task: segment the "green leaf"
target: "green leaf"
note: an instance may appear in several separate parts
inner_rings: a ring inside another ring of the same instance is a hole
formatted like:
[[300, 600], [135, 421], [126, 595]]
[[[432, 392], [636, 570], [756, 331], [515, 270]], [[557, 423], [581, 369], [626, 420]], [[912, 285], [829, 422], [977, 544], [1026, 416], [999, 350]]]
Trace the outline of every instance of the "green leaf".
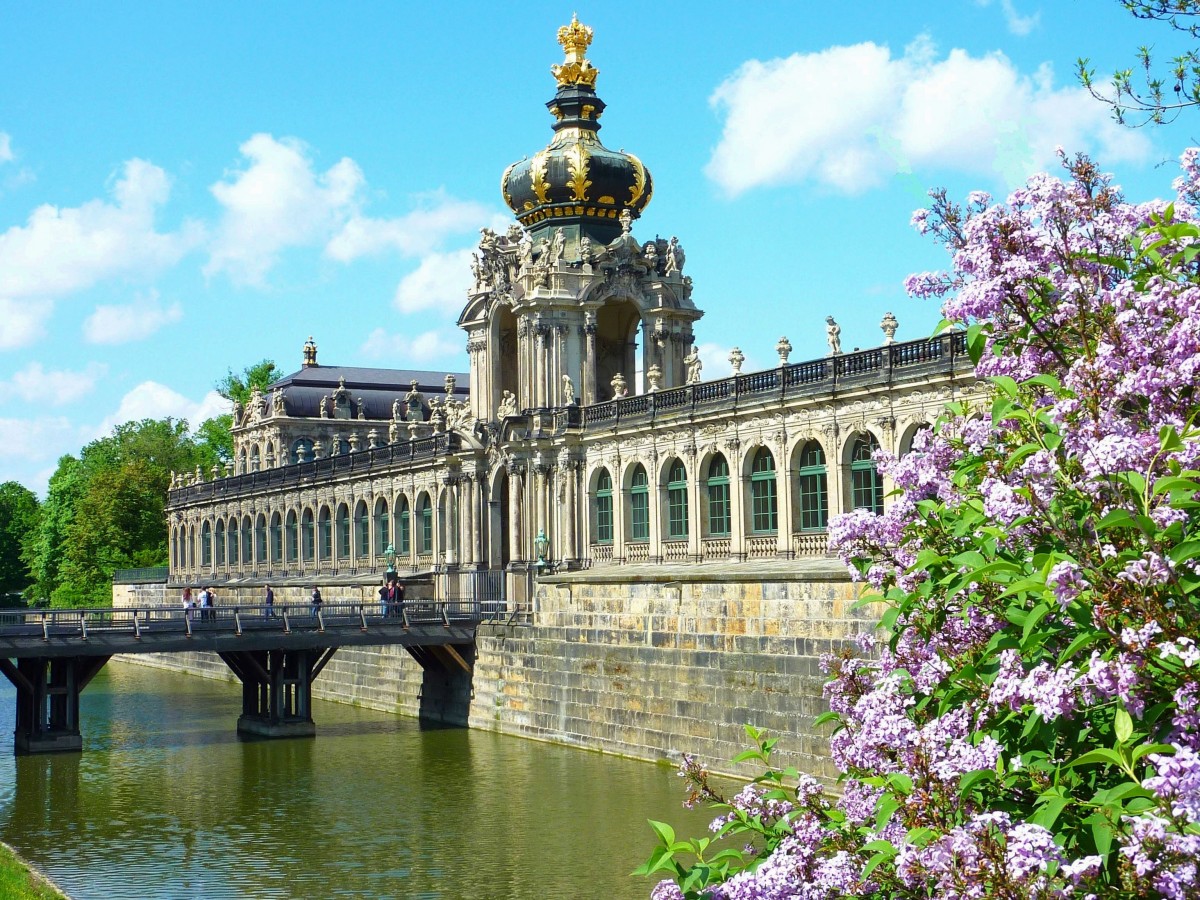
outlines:
[[1114, 719], [1114, 729], [1117, 740], [1119, 744], [1124, 744], [1129, 740], [1133, 732], [1133, 725], [1132, 720], [1128, 712], [1124, 707], [1120, 707], [1116, 711]]
[[1063, 797], [1053, 797], [1044, 803], [1039, 803], [1033, 814], [1028, 819], [1029, 823], [1040, 825], [1048, 830], [1052, 830], [1055, 822], [1063, 810], [1073, 801], [1069, 798]]
[[632, 876], [647, 876], [659, 871], [665, 870], [680, 873], [681, 867], [673, 860], [673, 852], [668, 847], [660, 846], [654, 850], [648, 860], [632, 872]]
[[659, 838], [663, 845], [668, 847], [676, 842], [675, 832], [669, 824], [653, 820], [648, 820], [649, 824]]
[[886, 849], [881, 849], [873, 855], [864, 867], [862, 871], [861, 879], [865, 881], [874, 870], [881, 864], [894, 858], [897, 852], [894, 846], [889, 843]]
[[1151, 753], [1166, 755], [1175, 755], [1176, 749], [1174, 746], [1166, 744], [1155, 744], [1143, 744], [1134, 748], [1132, 755], [1132, 761], [1136, 762], [1144, 756]]
[[1123, 763], [1122, 757], [1116, 750], [1109, 748], [1098, 748], [1088, 752], [1073, 760], [1068, 764], [1068, 768], [1097, 763], [1106, 763], [1119, 766]]

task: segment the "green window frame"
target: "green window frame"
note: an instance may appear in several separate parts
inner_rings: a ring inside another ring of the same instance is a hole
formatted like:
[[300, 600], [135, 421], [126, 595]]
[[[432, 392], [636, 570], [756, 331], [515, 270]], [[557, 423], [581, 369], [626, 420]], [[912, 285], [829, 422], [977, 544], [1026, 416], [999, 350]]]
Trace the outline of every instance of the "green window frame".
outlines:
[[672, 464], [668, 476], [667, 494], [668, 518], [668, 538], [674, 540], [686, 540], [689, 535], [688, 510], [688, 490], [686, 469], [681, 460], [676, 459]]
[[852, 507], [866, 509], [877, 515], [883, 515], [883, 487], [882, 480], [873, 457], [874, 451], [880, 447], [872, 435], [857, 437], [853, 446], [851, 457], [851, 465]]
[[332, 519], [328, 507], [323, 507], [318, 517], [318, 555], [322, 561], [329, 560], [332, 555]]
[[337, 520], [338, 559], [349, 559], [351, 547], [351, 526], [349, 512], [347, 505], [343, 505], [338, 508]]
[[728, 537], [731, 533], [730, 481], [728, 464], [723, 455], [717, 454], [710, 462], [706, 485], [708, 496], [708, 532], [711, 537]]
[[636, 542], [649, 540], [649, 480], [644, 466], [638, 464], [635, 468], [631, 479], [630, 496], [630, 540]]
[[381, 498], [377, 502], [375, 508], [376, 540], [376, 555], [381, 557], [385, 555], [386, 549], [390, 542], [390, 523], [389, 508], [386, 500]]
[[828, 486], [826, 457], [819, 443], [815, 441], [809, 441], [801, 451], [798, 473], [798, 491], [800, 510], [800, 531], [825, 530], [828, 522]]
[[370, 549], [370, 520], [365, 502], [360, 500], [356, 508], [355, 523], [357, 538], [356, 544], [357, 558], [362, 559], [368, 557]]
[[602, 469], [597, 480], [597, 488], [595, 494], [596, 538], [597, 544], [611, 544], [614, 538], [613, 515], [613, 484], [611, 476], [607, 469]]
[[776, 476], [774, 458], [767, 448], [763, 447], [758, 450], [754, 458], [751, 475], [751, 490], [752, 532], [758, 534], [778, 532], [778, 512]]
[[212, 530], [211, 525], [207, 520], [202, 524], [201, 531], [201, 565], [206, 567], [211, 565], [212, 553]]
[[272, 517], [271, 532], [272, 555], [271, 561], [276, 564], [282, 563], [283, 559], [283, 522], [278, 512]]
[[255, 531], [257, 557], [256, 562], [261, 564], [268, 562], [268, 539], [267, 526], [265, 516], [260, 515], [257, 520]]
[[215, 538], [214, 542], [216, 561], [216, 565], [221, 566], [225, 565], [226, 549], [226, 539], [224, 521], [218, 520], [215, 531]]
[[242, 565], [250, 565], [253, 563], [253, 531], [251, 521], [248, 516], [243, 519], [241, 532], [242, 534]]
[[286, 521], [286, 540], [287, 560], [291, 563], [297, 562], [299, 558], [299, 537], [298, 520], [294, 510], [288, 513]]
[[409, 505], [407, 499], [403, 497], [399, 500], [397, 516], [397, 542], [396, 553], [407, 556], [411, 553], [411, 521]]
[[239, 525], [237, 519], [231, 519], [228, 530], [229, 550], [229, 559], [230, 565], [235, 566], [239, 564], [239, 554], [240, 544]]
[[311, 509], [306, 509], [301, 518], [301, 552], [304, 562], [314, 562], [316, 555], [315, 539], [316, 533], [314, 519]]
[[433, 549], [433, 519], [431, 501], [427, 494], [422, 496], [418, 510], [421, 540], [419, 549], [419, 553], [426, 554], [431, 553]]

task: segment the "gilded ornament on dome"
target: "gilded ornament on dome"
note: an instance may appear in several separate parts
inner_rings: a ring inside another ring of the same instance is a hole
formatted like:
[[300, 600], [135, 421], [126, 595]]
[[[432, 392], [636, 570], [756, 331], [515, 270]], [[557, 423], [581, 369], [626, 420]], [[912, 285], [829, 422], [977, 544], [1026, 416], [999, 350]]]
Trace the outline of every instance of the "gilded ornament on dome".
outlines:
[[572, 199], [587, 201], [587, 189], [592, 183], [587, 177], [590, 156], [580, 143], [576, 143], [565, 154], [571, 177], [565, 185], [573, 190]]
[[634, 165], [634, 184], [630, 187], [631, 197], [624, 205], [631, 207], [635, 205], [643, 195], [646, 187], [646, 175], [644, 167], [640, 160], [634, 154], [626, 154]]
[[507, 205], [513, 209], [513, 201], [508, 189], [508, 182], [510, 174], [518, 163], [513, 163], [504, 170], [501, 180], [501, 184], [502, 194]]
[[568, 25], [560, 27], [557, 34], [557, 39], [564, 49], [567, 61], [578, 61], [583, 59], [584, 54], [592, 41], [594, 34], [593, 29], [578, 22], [577, 15], [573, 14], [572, 21]]
[[547, 166], [547, 152], [543, 150], [532, 157], [530, 168], [530, 175], [531, 187], [540, 203], [545, 203], [549, 202], [547, 195], [550, 186], [545, 177]]

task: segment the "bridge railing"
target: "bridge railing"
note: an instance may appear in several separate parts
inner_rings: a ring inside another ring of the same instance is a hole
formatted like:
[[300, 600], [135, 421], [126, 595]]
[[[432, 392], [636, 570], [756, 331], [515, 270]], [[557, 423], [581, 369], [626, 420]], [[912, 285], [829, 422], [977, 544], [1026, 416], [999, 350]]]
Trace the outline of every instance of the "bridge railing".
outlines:
[[330, 600], [315, 607], [311, 603], [264, 606], [220, 606], [204, 608], [161, 607], [31, 610], [0, 610], [0, 636], [26, 637], [39, 635], [43, 638], [74, 636], [85, 638], [92, 634], [124, 634], [139, 637], [143, 634], [232, 632], [298, 629], [302, 630], [352, 626], [363, 628], [383, 624], [417, 625], [477, 623], [498, 617], [497, 611], [487, 608], [477, 599], [449, 599], [442, 601], [405, 602], [386, 609], [379, 604]]

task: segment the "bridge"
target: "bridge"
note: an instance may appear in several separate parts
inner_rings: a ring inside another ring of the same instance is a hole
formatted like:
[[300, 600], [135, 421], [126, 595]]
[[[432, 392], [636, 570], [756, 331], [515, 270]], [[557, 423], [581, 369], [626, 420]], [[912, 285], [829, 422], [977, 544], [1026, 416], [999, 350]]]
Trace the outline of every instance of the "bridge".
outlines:
[[270, 738], [314, 735], [311, 707], [312, 684], [339, 647], [400, 644], [428, 673], [472, 672], [476, 626], [497, 616], [480, 600], [402, 603], [386, 611], [377, 604], [326, 602], [317, 610], [306, 604], [251, 607], [105, 609], [0, 610], [0, 670], [17, 688], [17, 706], [14, 745], [17, 754], [82, 750], [78, 705], [82, 691], [114, 654], [215, 651], [242, 683], [242, 711], [237, 724], [238, 734]]

